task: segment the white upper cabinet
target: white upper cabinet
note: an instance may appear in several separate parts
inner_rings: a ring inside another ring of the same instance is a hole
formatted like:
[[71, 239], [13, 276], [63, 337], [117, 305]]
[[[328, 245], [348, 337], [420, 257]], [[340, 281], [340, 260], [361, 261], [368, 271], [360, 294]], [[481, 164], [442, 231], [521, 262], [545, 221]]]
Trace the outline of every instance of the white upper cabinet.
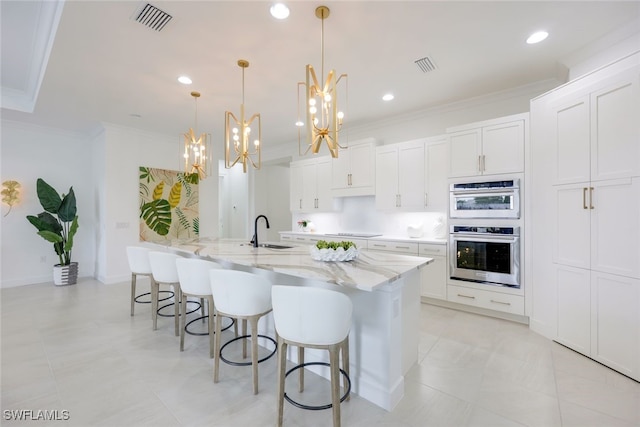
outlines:
[[640, 115], [640, 86], [637, 72], [627, 71], [605, 82], [598, 82], [583, 88], [569, 97], [561, 97], [551, 105], [551, 118], [557, 134], [550, 134], [555, 146], [554, 184], [565, 184], [631, 177], [640, 175], [640, 129], [638, 122]]
[[389, 145], [376, 148], [376, 209], [381, 210], [423, 210], [425, 201], [424, 181], [425, 161], [425, 152], [424, 140]]
[[640, 119], [640, 76], [637, 69], [623, 74], [602, 88], [592, 93], [590, 97], [591, 116], [593, 120], [591, 128], [591, 180], [596, 181], [636, 176], [640, 175], [640, 127], [638, 123]]
[[425, 158], [424, 162], [425, 168], [424, 179], [425, 177], [424, 189], [425, 193], [424, 197], [425, 209], [429, 211], [446, 213], [448, 208], [449, 198], [449, 191], [447, 177], [447, 160], [448, 152], [446, 135], [432, 137], [427, 139], [425, 145]]
[[447, 137], [445, 135], [383, 146], [376, 148], [376, 206], [377, 210], [431, 211], [446, 212], [449, 194], [447, 184]]
[[524, 171], [524, 151], [528, 117], [526, 113], [447, 129], [449, 144], [449, 177], [461, 177], [513, 173], [520, 173]]
[[332, 193], [334, 197], [375, 195], [375, 141], [371, 139], [360, 143], [355, 143], [344, 149], [339, 150], [338, 158], [332, 159]]
[[304, 189], [303, 184], [303, 164], [300, 162], [290, 162], [290, 212], [302, 212], [303, 207], [302, 203], [303, 203], [304, 194], [303, 193]]
[[331, 158], [328, 156], [324, 156], [290, 163], [290, 210], [293, 212], [326, 212], [335, 210], [335, 205], [331, 192], [331, 175], [332, 171]]

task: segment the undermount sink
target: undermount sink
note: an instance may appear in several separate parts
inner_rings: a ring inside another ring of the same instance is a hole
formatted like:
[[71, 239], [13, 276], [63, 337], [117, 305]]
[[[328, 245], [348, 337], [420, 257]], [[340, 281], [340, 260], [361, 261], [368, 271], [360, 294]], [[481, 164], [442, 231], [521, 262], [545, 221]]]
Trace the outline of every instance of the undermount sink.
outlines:
[[261, 247], [273, 249], [286, 249], [294, 247], [292, 246], [283, 245], [264, 243], [266, 244], [260, 244], [257, 246]]
[[[259, 247], [273, 249], [286, 249], [293, 248], [293, 246], [274, 244], [268, 243], [258, 244]], [[253, 246], [253, 244], [251, 243], [242, 243], [241, 246]]]

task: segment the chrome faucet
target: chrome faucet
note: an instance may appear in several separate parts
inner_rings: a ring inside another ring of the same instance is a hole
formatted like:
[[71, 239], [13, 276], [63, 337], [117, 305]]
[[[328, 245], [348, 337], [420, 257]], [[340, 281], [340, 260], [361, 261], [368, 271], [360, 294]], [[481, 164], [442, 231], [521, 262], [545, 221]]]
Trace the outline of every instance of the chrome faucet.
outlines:
[[265, 215], [258, 215], [255, 220], [254, 225], [254, 233], [253, 238], [251, 242], [253, 243], [253, 247], [258, 247], [258, 232], [257, 227], [258, 221], [260, 218], [264, 218], [266, 223], [266, 228], [269, 229], [270, 227], [268, 219]]

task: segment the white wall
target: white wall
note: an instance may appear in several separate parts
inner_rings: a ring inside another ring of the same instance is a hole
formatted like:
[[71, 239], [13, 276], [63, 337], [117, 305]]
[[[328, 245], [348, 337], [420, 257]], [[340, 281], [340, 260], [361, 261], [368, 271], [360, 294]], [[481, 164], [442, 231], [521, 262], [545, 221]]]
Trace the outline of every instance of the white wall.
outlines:
[[[0, 288], [52, 281], [52, 266], [59, 262], [52, 245], [36, 234], [36, 230], [26, 219], [26, 215], [36, 215], [43, 211], [36, 194], [36, 180], [41, 177], [61, 193], [67, 193], [69, 188], [73, 186], [77, 201], [79, 224], [71, 259], [79, 262], [79, 277], [93, 276], [95, 271], [95, 245], [96, 213], [95, 175], [91, 165], [92, 153], [92, 138], [49, 128], [31, 126], [3, 120], [1, 124], [0, 153], [1, 161], [1, 181], [15, 180], [21, 183], [21, 203], [13, 208], [9, 215], [1, 217], [0, 258]], [[2, 204], [2, 216], [9, 208]]]
[[[96, 278], [105, 283], [116, 283], [130, 278], [130, 273], [124, 248], [128, 245], [139, 244], [139, 166], [175, 170], [181, 170], [179, 148], [181, 141], [178, 135], [169, 137], [128, 128], [105, 124], [105, 146], [104, 167], [106, 179], [102, 190], [104, 194], [104, 206], [101, 206], [101, 229], [99, 241], [103, 243], [106, 258], [100, 261], [105, 266]], [[200, 230], [202, 235], [217, 236], [218, 218], [217, 202], [218, 196], [217, 161], [214, 161], [211, 176], [201, 181], [199, 186], [200, 212]]]
[[253, 174], [254, 178], [254, 195], [253, 199], [254, 203], [254, 213], [252, 217], [251, 227], [255, 226], [253, 220], [257, 215], [264, 214], [269, 219], [270, 229], [265, 231], [264, 223], [260, 220], [259, 229], [259, 241], [279, 241], [280, 237], [278, 231], [286, 231], [290, 229], [292, 216], [289, 208], [290, 188], [289, 184], [290, 180], [290, 172], [288, 164], [267, 164]]

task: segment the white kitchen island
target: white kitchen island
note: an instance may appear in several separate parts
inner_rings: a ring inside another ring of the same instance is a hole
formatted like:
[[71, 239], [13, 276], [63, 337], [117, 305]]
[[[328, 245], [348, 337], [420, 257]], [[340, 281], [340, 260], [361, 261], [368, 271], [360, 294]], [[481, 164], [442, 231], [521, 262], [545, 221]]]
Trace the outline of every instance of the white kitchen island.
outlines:
[[[330, 262], [314, 261], [310, 256], [308, 244], [284, 249], [255, 248], [244, 240], [201, 238], [171, 242], [163, 246], [184, 256], [195, 256], [216, 261], [230, 268], [248, 271], [269, 277], [274, 284], [302, 286], [317, 286], [336, 290], [346, 294], [352, 299], [354, 309], [352, 329], [350, 335], [350, 374], [353, 392], [387, 410], [392, 410], [404, 395], [404, 375], [417, 360], [419, 335], [420, 277], [419, 269], [432, 262], [431, 258], [409, 256], [369, 251], [361, 251], [357, 259], [349, 262]], [[260, 333], [275, 337], [272, 316], [267, 316], [259, 325]], [[328, 353], [308, 348], [306, 361], [328, 361]], [[328, 379], [328, 369], [313, 370]], [[297, 351], [289, 351], [289, 359], [296, 361]], [[326, 307], [326, 315], [331, 317], [331, 307]]]

